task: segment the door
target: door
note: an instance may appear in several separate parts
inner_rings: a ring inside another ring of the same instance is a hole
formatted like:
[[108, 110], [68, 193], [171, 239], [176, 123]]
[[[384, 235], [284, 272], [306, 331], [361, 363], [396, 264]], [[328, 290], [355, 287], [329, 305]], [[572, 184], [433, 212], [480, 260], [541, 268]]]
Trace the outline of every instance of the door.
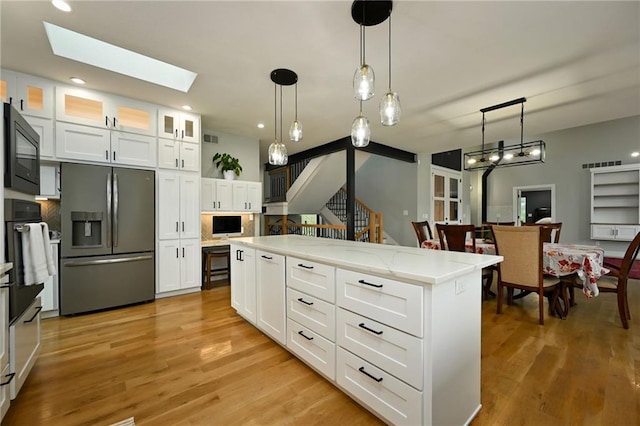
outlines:
[[[548, 215], [552, 218], [552, 222], [556, 222], [556, 213], [555, 184], [549, 184], [547, 185], [519, 186], [513, 187], [513, 218], [503, 217], [497, 217], [497, 221], [504, 222], [514, 221], [517, 223], [535, 222], [534, 216], [543, 214]], [[548, 206], [550, 210], [545, 210]]]
[[431, 206], [433, 223], [462, 223], [462, 211], [461, 207], [462, 203], [462, 177], [461, 172], [446, 169], [434, 166], [432, 166], [432, 177], [431, 181], [432, 187], [432, 204]]
[[180, 204], [179, 200], [180, 194], [180, 181], [179, 174], [175, 173], [159, 172], [158, 175], [158, 219], [159, 223], [158, 230], [158, 237], [160, 240], [165, 239], [178, 239], [180, 236], [179, 230], [180, 212]]
[[77, 164], [61, 163], [61, 187], [62, 191], [61, 212], [61, 230], [62, 234], [61, 245], [62, 257], [90, 256], [110, 254], [112, 245], [111, 230], [112, 225], [107, 204], [107, 189], [109, 185], [112, 167]]
[[118, 168], [113, 168], [113, 197], [114, 201], [113, 210], [113, 253], [126, 253], [154, 251], [155, 222], [155, 171]]

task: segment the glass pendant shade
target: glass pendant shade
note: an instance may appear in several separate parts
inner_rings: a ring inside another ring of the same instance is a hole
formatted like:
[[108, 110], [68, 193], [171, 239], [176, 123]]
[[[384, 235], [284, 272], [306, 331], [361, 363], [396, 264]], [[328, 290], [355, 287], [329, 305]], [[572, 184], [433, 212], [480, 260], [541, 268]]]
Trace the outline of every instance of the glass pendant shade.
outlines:
[[294, 120], [290, 128], [289, 133], [290, 140], [296, 142], [301, 141], [303, 138], [303, 130], [302, 125], [297, 119], [295, 120]]
[[353, 121], [351, 132], [351, 137], [353, 146], [358, 147], [365, 147], [369, 144], [370, 138], [370, 129], [369, 120], [361, 114]]
[[283, 166], [281, 165], [286, 165], [288, 161], [288, 157], [286, 147], [284, 144], [278, 142], [277, 138], [269, 147], [269, 152], [268, 150], [269, 158], [269, 164], [274, 165]]
[[354, 96], [356, 100], [365, 101], [373, 97], [375, 86], [375, 75], [372, 67], [364, 64], [356, 70], [354, 74], [353, 81]]
[[398, 94], [390, 91], [383, 96], [380, 102], [379, 109], [380, 114], [381, 124], [385, 126], [392, 126], [396, 125], [399, 121], [401, 113], [401, 109], [400, 102]]

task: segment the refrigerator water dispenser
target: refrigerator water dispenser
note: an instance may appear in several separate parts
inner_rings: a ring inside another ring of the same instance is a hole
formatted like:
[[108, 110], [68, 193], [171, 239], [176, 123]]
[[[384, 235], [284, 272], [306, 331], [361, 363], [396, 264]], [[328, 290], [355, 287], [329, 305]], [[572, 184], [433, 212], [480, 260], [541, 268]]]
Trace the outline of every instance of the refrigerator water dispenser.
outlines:
[[72, 232], [72, 247], [102, 247], [102, 232], [103, 212], [79, 212], [75, 211], [71, 212]]

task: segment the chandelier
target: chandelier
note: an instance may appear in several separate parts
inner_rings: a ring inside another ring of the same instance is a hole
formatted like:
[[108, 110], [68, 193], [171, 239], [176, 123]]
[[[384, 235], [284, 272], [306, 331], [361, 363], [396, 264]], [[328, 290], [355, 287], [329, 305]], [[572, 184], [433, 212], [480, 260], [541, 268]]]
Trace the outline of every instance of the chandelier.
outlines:
[[[286, 165], [288, 161], [288, 157], [287, 150], [282, 137], [283, 130], [282, 119], [282, 87], [287, 86], [296, 85], [295, 113], [295, 119], [289, 132], [291, 140], [298, 141], [302, 139], [302, 126], [298, 120], [297, 115], [297, 87], [298, 75], [293, 71], [288, 69], [280, 68], [272, 71], [270, 77], [274, 84], [274, 140], [269, 147], [268, 153], [269, 155], [269, 164], [281, 166]], [[280, 88], [280, 137], [278, 141], [278, 136], [277, 101], [278, 97], [277, 93], [278, 85]]]

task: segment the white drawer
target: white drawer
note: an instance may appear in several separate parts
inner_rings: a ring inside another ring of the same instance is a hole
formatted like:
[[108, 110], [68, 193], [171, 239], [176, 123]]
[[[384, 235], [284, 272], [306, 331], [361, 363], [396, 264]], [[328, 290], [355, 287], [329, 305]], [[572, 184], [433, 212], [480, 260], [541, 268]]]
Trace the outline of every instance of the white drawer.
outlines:
[[40, 322], [41, 300], [38, 296], [33, 303], [25, 311], [10, 327], [10, 368], [11, 372], [16, 374], [10, 385], [11, 399], [15, 399], [23, 384], [36, 361], [40, 350]]
[[416, 336], [423, 337], [423, 287], [360, 273], [338, 269], [336, 275], [337, 305]]
[[344, 389], [391, 424], [398, 425], [417, 425], [422, 424], [422, 393], [378, 368], [354, 355], [339, 346], [337, 352], [337, 366], [336, 377], [338, 385]]
[[335, 305], [323, 301], [315, 297], [310, 296], [290, 288], [287, 291], [287, 316], [295, 321], [319, 334], [333, 342], [335, 341]]
[[335, 303], [335, 268], [327, 265], [300, 259], [289, 256], [287, 258], [287, 285], [291, 287], [322, 299], [331, 303]]
[[338, 308], [337, 317], [337, 344], [409, 384], [419, 390], [423, 390], [423, 341], [416, 337], [340, 308]]
[[287, 347], [301, 359], [310, 365], [332, 381], [335, 380], [335, 344], [331, 342], [314, 332], [292, 320], [288, 318], [287, 328], [289, 335], [287, 339]]
[[10, 406], [10, 379], [12, 383], [12, 380], [10, 374], [10, 367], [8, 363], [1, 372], [0, 375], [0, 383], [6, 383], [0, 387], [0, 423], [1, 423]]

